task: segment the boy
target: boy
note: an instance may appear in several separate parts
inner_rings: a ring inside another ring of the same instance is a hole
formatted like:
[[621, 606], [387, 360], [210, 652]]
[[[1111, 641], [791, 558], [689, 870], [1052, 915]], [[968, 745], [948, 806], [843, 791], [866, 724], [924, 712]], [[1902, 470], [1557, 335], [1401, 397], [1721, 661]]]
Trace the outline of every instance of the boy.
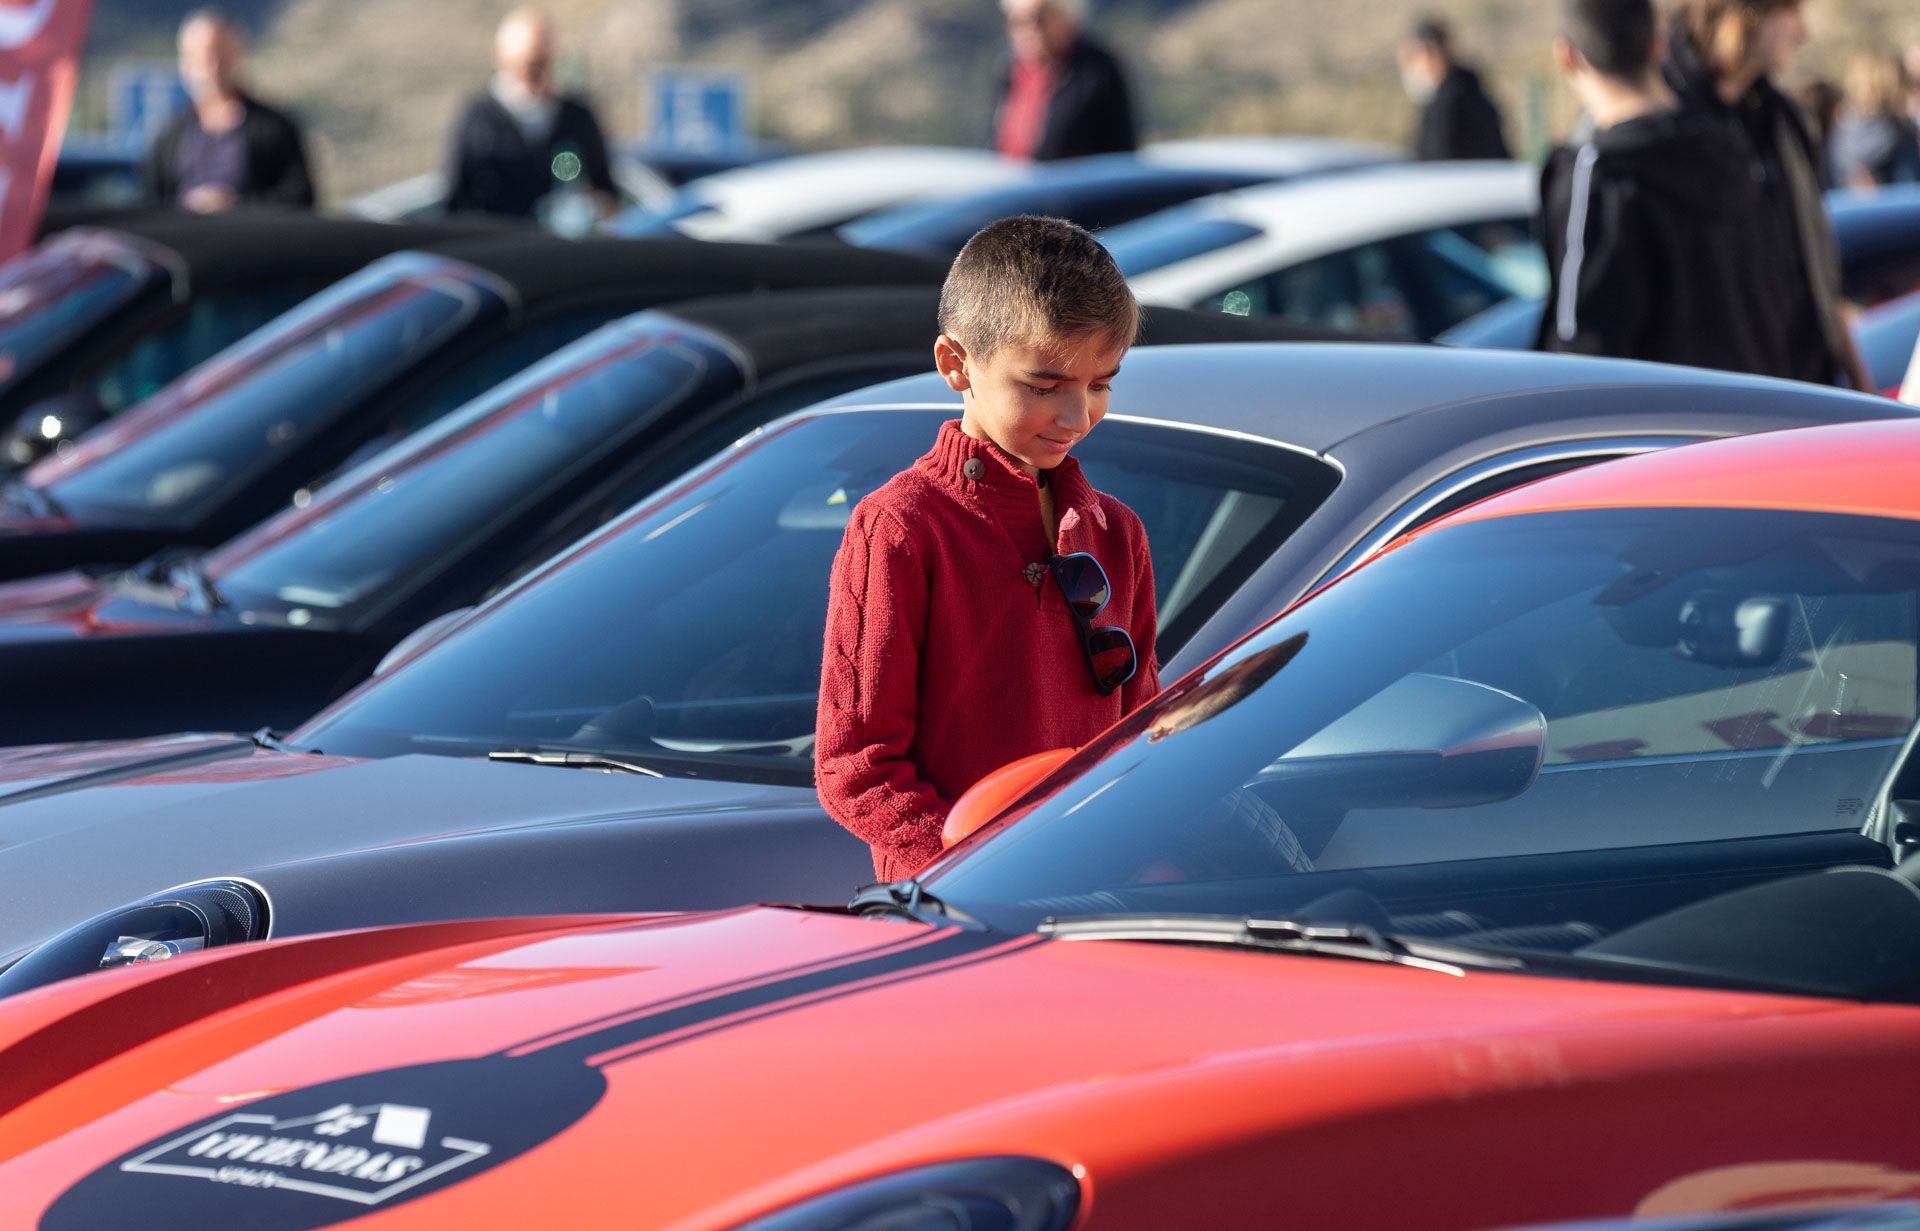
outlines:
[[883, 881], [909, 877], [941, 853], [945, 817], [960, 794], [1000, 766], [1042, 751], [1083, 744], [1158, 690], [1153, 583], [1145, 530], [1129, 508], [1091, 488], [1070, 452], [1105, 417], [1112, 381], [1138, 330], [1139, 308], [1108, 252], [1081, 228], [1059, 220], [1023, 216], [991, 224], [973, 237], [956, 259], [942, 293], [935, 367], [964, 401], [961, 419], [943, 424], [929, 453], [857, 504], [832, 570], [817, 730], [816, 780], [825, 810], [872, 847], [876, 873]]
[[1592, 123], [1593, 133], [1580, 147], [1555, 150], [1543, 174], [1540, 231], [1552, 275], [1538, 348], [1751, 372], [1771, 371], [1765, 332], [1752, 313], [1756, 297], [1740, 240], [1752, 215], [1752, 189], [1746, 165], [1724, 127], [1701, 115], [1681, 113], [1659, 70], [1664, 51], [1651, 0], [1562, 0], [1563, 35], [1554, 44], [1555, 61]]

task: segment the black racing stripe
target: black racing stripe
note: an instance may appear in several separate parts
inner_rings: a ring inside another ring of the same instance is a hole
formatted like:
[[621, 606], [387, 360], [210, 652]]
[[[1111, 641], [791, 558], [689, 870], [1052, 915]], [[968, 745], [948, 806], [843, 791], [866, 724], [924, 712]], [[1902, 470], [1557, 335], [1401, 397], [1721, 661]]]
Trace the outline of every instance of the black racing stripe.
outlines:
[[573, 1058], [583, 1063], [597, 1054], [627, 1049], [649, 1040], [758, 1009], [772, 1009], [810, 994], [951, 962], [955, 959], [983, 955], [992, 950], [1025, 947], [1034, 937], [1010, 937], [954, 928], [923, 944], [863, 960], [802, 973], [757, 986], [713, 995], [633, 1021], [616, 1024], [537, 1048], [515, 1047], [515, 1054]]
[[952, 958], [934, 966], [910, 970], [887, 977], [876, 977], [855, 986], [840, 987], [811, 995], [803, 995], [764, 1009], [683, 1033], [673, 1038], [630, 1045], [613, 1054], [591, 1057], [594, 1067], [603, 1067], [711, 1035], [817, 1005], [990, 962], [1050, 942], [1046, 936], [1031, 935], [1012, 938], [996, 948], [968, 957]]
[[582, 1032], [630, 1022], [669, 1009], [747, 988], [764, 986], [776, 981], [818, 971], [837, 968], [853, 962], [893, 953], [932, 942], [929, 929], [912, 925], [904, 934], [884, 943], [847, 951], [810, 962], [770, 969], [582, 1021], [527, 1039], [505, 1050], [505, 1054], [516, 1055], [543, 1049], [548, 1043], [561, 1042]]

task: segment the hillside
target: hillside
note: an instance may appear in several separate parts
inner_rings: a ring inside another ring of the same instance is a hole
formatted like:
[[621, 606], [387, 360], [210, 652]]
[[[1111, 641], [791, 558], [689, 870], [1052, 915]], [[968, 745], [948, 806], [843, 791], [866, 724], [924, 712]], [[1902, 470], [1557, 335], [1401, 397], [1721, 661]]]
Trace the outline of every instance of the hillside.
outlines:
[[[1002, 42], [995, 0], [547, 0], [563, 27], [564, 74], [593, 92], [611, 129], [630, 135], [644, 131], [644, 76], [652, 65], [689, 64], [741, 69], [751, 76], [760, 134], [808, 147], [867, 142], [978, 142], [986, 124], [988, 73]], [[1448, 14], [1508, 108], [1515, 137], [1546, 139], [1566, 125], [1568, 111], [1550, 75], [1546, 52], [1554, 5], [1539, 0], [1110, 0], [1095, 5], [1097, 29], [1136, 69], [1152, 136], [1218, 132], [1322, 132], [1399, 142], [1411, 121], [1392, 61], [1393, 44], [1418, 11]], [[225, 6], [260, 30], [254, 74], [262, 93], [291, 102], [315, 127], [330, 195], [337, 198], [431, 167], [458, 100], [486, 78], [491, 24], [507, 4], [478, 0], [247, 0]], [[1809, 0], [1817, 42], [1808, 67], [1830, 73], [1856, 48], [1893, 46], [1920, 35], [1920, 15], [1908, 0]], [[144, 48], [164, 47], [165, 32], [190, 0], [98, 0], [91, 64]]]

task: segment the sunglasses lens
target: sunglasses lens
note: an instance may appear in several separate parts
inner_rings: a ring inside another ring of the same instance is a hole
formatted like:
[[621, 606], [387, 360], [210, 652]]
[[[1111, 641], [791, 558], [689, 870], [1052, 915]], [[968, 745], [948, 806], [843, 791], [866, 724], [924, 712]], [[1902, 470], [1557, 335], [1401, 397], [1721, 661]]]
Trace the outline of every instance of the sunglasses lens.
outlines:
[[1125, 630], [1113, 626], [1093, 629], [1088, 640], [1088, 650], [1092, 661], [1096, 682], [1103, 691], [1110, 691], [1124, 684], [1134, 676], [1137, 667], [1135, 646], [1130, 636]]
[[1109, 580], [1095, 557], [1083, 553], [1056, 558], [1052, 565], [1065, 599], [1085, 618], [1091, 619], [1108, 604], [1110, 594]]

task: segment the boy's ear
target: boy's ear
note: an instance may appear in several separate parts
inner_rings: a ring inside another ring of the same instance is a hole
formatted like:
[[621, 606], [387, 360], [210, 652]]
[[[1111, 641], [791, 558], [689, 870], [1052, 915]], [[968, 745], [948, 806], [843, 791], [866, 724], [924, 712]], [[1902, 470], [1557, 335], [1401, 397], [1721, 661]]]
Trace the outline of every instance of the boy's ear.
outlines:
[[958, 341], [942, 333], [936, 340], [934, 347], [936, 369], [951, 389], [957, 392], [966, 392], [972, 387], [966, 368], [967, 357], [965, 349]]

